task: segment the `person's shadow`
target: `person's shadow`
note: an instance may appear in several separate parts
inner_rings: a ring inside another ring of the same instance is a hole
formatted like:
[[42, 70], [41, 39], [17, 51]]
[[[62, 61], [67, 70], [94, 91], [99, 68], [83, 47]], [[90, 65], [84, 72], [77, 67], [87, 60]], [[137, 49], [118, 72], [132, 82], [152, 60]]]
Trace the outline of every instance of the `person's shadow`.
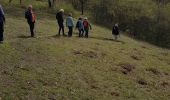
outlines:
[[56, 38], [67, 37], [69, 36], [66, 35], [62, 36], [64, 35], [60, 35], [56, 34], [58, 35], [53, 35], [48, 37]]
[[30, 36], [26, 36], [22, 35], [17, 37], [20, 38], [24, 39], [33, 38]]
[[96, 37], [91, 37], [89, 38], [95, 39], [107, 41], [118, 42], [124, 44], [125, 44], [125, 42], [120, 40], [116, 40], [109, 38]]

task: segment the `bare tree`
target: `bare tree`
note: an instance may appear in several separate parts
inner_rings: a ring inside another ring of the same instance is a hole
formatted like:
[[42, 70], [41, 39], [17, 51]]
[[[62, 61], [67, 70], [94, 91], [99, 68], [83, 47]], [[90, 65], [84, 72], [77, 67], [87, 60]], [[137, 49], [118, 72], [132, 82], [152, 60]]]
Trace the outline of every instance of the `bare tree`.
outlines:
[[53, 6], [56, 4], [56, 0], [48, 0], [48, 4], [49, 8], [55, 7]]
[[51, 0], [48, 0], [48, 5], [50, 9], [52, 7], [52, 3]]
[[[22, 0], [19, 0], [19, 3], [22, 4]], [[9, 0], [9, 4], [10, 3], [14, 0]]]
[[20, 0], [20, 4], [22, 4], [22, 0]]
[[86, 0], [80, 0], [81, 8], [82, 15], [84, 15], [84, 11], [85, 3], [88, 1]]
[[11, 1], [13, 0], [9, 0], [9, 3], [13, 2]]

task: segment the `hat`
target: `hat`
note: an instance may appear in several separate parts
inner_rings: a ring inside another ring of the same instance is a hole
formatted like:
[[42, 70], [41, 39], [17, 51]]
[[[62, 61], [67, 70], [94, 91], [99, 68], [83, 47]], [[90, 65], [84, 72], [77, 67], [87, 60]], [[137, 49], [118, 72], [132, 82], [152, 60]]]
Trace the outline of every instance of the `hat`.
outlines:
[[72, 13], [67, 14], [70, 16], [72, 16]]
[[89, 18], [85, 17], [84, 19], [87, 20]]
[[61, 9], [58, 11], [63, 12], [64, 12], [64, 9]]
[[32, 5], [29, 5], [28, 8], [32, 8]]
[[82, 20], [82, 17], [79, 17], [79, 20]]
[[4, 15], [4, 12], [1, 5], [0, 6], [0, 10], [3, 15]]

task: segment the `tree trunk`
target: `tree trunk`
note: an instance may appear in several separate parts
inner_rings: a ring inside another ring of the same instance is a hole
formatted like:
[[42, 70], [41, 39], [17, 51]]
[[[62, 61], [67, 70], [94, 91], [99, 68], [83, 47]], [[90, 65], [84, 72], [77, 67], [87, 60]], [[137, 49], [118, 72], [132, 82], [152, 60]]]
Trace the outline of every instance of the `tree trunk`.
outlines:
[[51, 0], [48, 0], [49, 9], [50, 7], [51, 9], [52, 5]]
[[9, 3], [13, 2], [11, 1], [13, 0], [9, 0]]
[[81, 3], [81, 10], [83, 16], [84, 14], [84, 1], [82, 0]]
[[20, 6], [22, 4], [22, 0], [20, 0]]

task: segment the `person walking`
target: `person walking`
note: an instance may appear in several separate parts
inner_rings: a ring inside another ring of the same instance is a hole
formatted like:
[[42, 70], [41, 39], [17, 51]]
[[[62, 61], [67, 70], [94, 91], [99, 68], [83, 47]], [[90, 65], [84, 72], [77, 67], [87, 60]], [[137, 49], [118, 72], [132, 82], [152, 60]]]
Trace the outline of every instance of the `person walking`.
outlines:
[[5, 17], [3, 9], [1, 5], [0, 6], [0, 43], [2, 43], [4, 39], [3, 35], [4, 29]]
[[25, 17], [27, 20], [29, 27], [30, 27], [31, 37], [34, 37], [35, 35], [34, 31], [35, 23], [35, 15], [32, 9], [33, 8], [32, 5], [29, 5], [27, 11], [25, 13]]
[[91, 30], [92, 29], [91, 25], [88, 20], [88, 18], [84, 18], [83, 24], [85, 33], [85, 37], [88, 38], [89, 36], [89, 28]]
[[79, 37], [83, 37], [84, 33], [84, 29], [83, 22], [82, 18], [80, 17], [77, 22], [76, 27], [78, 29], [79, 33]]
[[113, 39], [116, 40], [118, 39], [119, 31], [118, 23], [117, 25], [116, 23], [113, 27], [112, 31]]
[[68, 33], [68, 37], [72, 37], [73, 30], [74, 24], [71, 12], [68, 17], [66, 19], [66, 26], [67, 26], [69, 30]]
[[64, 17], [63, 19], [64, 14], [64, 10], [63, 9], [59, 9], [61, 10], [56, 14], [56, 18], [58, 23], [59, 29], [58, 35], [60, 36], [61, 29], [64, 37], [65, 36], [64, 29], [64, 23], [63, 25], [64, 21]]

